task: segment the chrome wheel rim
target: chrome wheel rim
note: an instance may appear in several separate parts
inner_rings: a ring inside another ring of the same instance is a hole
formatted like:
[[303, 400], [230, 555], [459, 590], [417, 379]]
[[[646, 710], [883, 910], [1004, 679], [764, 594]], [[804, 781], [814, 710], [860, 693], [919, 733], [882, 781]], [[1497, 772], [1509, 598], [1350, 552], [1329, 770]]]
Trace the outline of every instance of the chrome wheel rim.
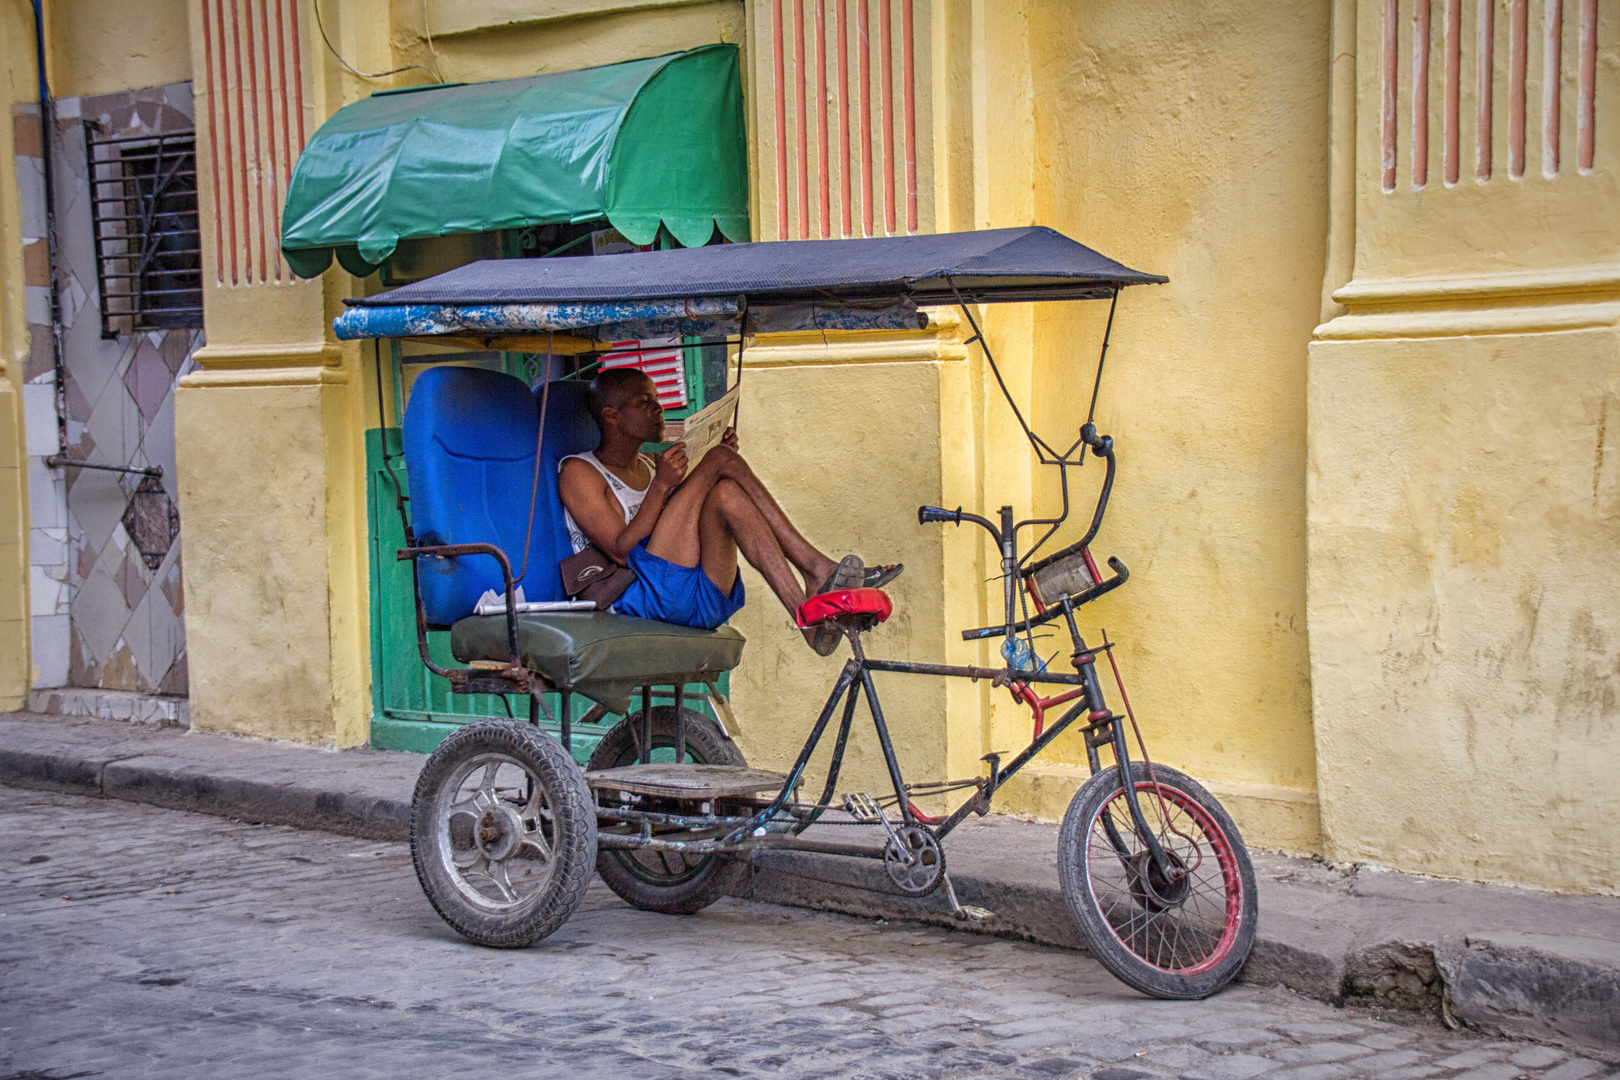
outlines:
[[555, 874], [556, 823], [548, 790], [537, 772], [510, 755], [493, 752], [476, 755], [460, 765], [439, 792], [434, 813], [437, 862], [463, 900], [479, 910], [494, 914], [506, 914], [532, 906], [542, 897]]

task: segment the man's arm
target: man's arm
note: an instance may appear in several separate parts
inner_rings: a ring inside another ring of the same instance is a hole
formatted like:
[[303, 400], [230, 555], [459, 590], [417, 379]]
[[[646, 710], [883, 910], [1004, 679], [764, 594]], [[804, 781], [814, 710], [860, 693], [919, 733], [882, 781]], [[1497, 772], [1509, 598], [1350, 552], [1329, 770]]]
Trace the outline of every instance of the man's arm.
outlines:
[[558, 481], [561, 500], [584, 534], [598, 549], [619, 564], [626, 565], [630, 551], [652, 532], [671, 490], [677, 485], [685, 470], [685, 450], [678, 444], [659, 455], [653, 479], [638, 514], [628, 524], [624, 521], [623, 508], [600, 473], [585, 461], [576, 459], [564, 462]]

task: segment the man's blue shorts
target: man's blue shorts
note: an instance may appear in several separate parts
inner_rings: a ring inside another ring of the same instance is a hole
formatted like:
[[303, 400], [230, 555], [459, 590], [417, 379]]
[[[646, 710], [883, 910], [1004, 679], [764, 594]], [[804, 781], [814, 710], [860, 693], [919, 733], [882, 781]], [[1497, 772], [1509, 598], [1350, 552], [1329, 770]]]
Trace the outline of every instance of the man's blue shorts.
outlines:
[[685, 567], [648, 553], [644, 539], [629, 554], [629, 564], [637, 579], [613, 605], [613, 610], [621, 614], [702, 629], [713, 629], [725, 623], [745, 603], [745, 589], [739, 573], [728, 597], [708, 577], [701, 566]]

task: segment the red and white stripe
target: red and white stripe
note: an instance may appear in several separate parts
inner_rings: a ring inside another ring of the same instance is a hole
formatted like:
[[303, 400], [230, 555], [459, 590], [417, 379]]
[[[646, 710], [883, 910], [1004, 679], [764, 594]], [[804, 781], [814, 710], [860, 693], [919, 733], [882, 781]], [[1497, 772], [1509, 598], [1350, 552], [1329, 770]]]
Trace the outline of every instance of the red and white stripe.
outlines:
[[615, 368], [638, 368], [652, 378], [658, 390], [659, 402], [665, 410], [684, 408], [688, 403], [686, 388], [685, 351], [677, 342], [662, 340], [636, 341], [636, 340], [613, 342], [613, 348], [626, 351], [605, 353], [600, 357], [599, 368], [603, 370]]

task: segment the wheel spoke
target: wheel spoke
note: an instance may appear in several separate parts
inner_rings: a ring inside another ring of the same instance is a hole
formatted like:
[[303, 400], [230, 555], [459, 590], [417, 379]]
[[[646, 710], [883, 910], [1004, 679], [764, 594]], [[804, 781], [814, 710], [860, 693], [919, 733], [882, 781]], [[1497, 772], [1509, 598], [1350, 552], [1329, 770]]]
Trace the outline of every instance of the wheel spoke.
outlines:
[[485, 766], [483, 777], [476, 792], [471, 801], [478, 811], [486, 811], [493, 808], [498, 803], [498, 796], [494, 784], [495, 778], [501, 763], [495, 760]]
[[520, 842], [519, 849], [530, 848], [537, 852], [542, 862], [550, 862], [552, 857], [552, 849], [544, 834], [543, 824], [537, 824], [532, 828], [527, 827], [529, 822], [525, 822], [525, 829]]
[[1219, 953], [1226, 941], [1232, 875], [1197, 810], [1184, 804], [1189, 795], [1170, 785], [1155, 786], [1138, 782], [1137, 789], [1149, 828], [1171, 862], [1172, 880], [1159, 882], [1160, 867], [1150, 863], [1144, 838], [1131, 815], [1123, 788], [1116, 791], [1094, 815], [1082, 855], [1089, 876], [1093, 904], [1116, 940], [1143, 961], [1162, 970], [1175, 971], [1196, 967]]
[[505, 861], [487, 860], [487, 873], [503, 900], [510, 903], [516, 901], [518, 897], [510, 882]]

